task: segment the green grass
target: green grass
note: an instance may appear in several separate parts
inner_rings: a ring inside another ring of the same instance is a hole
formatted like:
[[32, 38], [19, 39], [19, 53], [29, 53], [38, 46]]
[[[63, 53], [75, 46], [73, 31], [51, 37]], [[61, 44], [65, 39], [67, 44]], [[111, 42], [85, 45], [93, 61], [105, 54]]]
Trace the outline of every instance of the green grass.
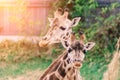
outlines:
[[[16, 42], [9, 40], [5, 40], [0, 43], [0, 79], [6, 77], [11, 76], [9, 77], [14, 77], [24, 74], [28, 72], [38, 70], [42, 70], [40, 71], [44, 70], [51, 64], [52, 60], [56, 58], [58, 54], [59, 52], [60, 54], [61, 48], [56, 49], [52, 49], [49, 51], [49, 55], [46, 53], [47, 54], [43, 54], [45, 53], [44, 51], [40, 51], [43, 49], [39, 48], [38, 44], [34, 44], [31, 42], [25, 40], [21, 40]], [[58, 46], [54, 47], [57, 48], [57, 47]], [[46, 51], [47, 53], [47, 50]]]
[[37, 70], [35, 69], [44, 70], [45, 69], [51, 64], [52, 60], [50, 59], [39, 58], [35, 58], [33, 59], [25, 62], [13, 63], [6, 63], [6, 66], [3, 68], [0, 67], [0, 77], [11, 76], [16, 76], [24, 73], [31, 70]]
[[[26, 73], [27, 71], [40, 70], [44, 70], [52, 63], [52, 59], [38, 58], [34, 58], [28, 61], [15, 63], [6, 63], [6, 66], [3, 68], [0, 67], [0, 77], [13, 76], [13, 77]], [[106, 67], [106, 63], [97, 63], [93, 61], [91, 62], [84, 62], [82, 67], [80, 71], [81, 71], [81, 75], [86, 79], [84, 80], [102, 80], [103, 74], [106, 69], [107, 65]]]
[[[41, 70], [41, 71], [46, 69], [52, 62], [52, 61], [51, 57], [49, 60], [46, 56], [46, 58], [34, 58], [30, 60], [22, 62], [12, 63], [14, 62], [10, 63], [6, 63], [6, 66], [4, 67], [0, 67], [0, 78], [6, 77], [9, 76], [14, 77], [24, 74], [29, 71], [40, 70]], [[108, 69], [107, 68], [108, 63], [104, 61], [106, 60], [103, 58], [98, 58], [91, 61], [88, 60], [88, 62], [86, 57], [86, 60], [83, 64], [82, 68], [80, 70], [82, 78], [83, 76], [85, 80], [102, 80], [104, 72]]]

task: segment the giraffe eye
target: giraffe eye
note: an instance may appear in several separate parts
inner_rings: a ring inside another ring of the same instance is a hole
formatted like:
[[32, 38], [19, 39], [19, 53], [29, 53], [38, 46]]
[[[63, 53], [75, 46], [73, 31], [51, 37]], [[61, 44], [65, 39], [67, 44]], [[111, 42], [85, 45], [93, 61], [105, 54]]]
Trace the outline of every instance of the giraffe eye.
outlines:
[[65, 29], [62, 25], [60, 28], [61, 30], [65, 30], [66, 28]]

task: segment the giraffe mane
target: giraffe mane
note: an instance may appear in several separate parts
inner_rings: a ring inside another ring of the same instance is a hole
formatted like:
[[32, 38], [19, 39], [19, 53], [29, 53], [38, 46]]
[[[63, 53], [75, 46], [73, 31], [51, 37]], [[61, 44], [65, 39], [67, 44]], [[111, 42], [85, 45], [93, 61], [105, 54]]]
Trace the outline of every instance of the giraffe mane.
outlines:
[[67, 51], [64, 51], [53, 63], [49, 66], [43, 74], [40, 79], [41, 80], [45, 77], [47, 73], [51, 72], [57, 65], [59, 62], [61, 58], [67, 54]]

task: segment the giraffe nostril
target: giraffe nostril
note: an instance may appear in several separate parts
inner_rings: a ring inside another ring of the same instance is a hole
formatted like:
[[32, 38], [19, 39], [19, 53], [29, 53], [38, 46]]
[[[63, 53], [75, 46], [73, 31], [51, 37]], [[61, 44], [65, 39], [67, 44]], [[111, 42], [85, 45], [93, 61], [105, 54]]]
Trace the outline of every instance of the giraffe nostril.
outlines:
[[47, 40], [47, 37], [44, 37], [43, 40]]
[[72, 62], [81, 62], [81, 60], [76, 59]]
[[75, 61], [77, 61], [76, 58]]

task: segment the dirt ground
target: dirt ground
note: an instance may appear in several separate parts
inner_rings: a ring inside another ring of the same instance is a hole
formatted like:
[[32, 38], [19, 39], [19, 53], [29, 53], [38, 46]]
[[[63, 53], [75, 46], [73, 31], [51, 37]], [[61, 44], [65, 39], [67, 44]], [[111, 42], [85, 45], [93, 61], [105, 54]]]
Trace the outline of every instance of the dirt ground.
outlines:
[[28, 72], [25, 74], [20, 75], [15, 77], [8, 77], [0, 78], [0, 80], [39, 80], [40, 76], [42, 75], [43, 71], [37, 70], [36, 71], [32, 71]]

